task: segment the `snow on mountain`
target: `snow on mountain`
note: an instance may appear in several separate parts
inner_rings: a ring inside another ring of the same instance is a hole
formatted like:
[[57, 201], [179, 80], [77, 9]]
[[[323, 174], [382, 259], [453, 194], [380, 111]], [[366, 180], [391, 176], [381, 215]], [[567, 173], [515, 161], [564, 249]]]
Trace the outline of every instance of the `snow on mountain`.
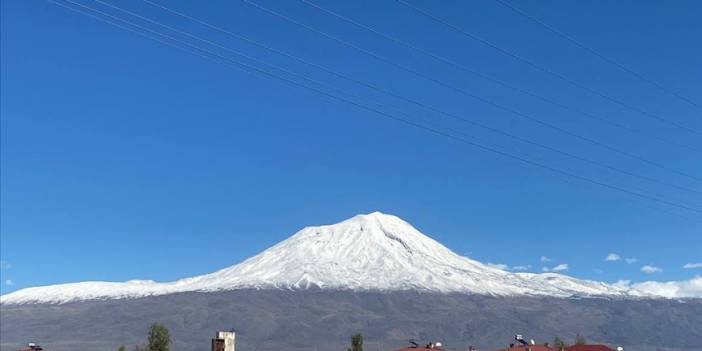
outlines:
[[409, 290], [448, 293], [452, 292], [494, 295], [527, 295], [565, 297], [576, 296], [616, 296], [623, 297], [646, 296], [648, 294], [624, 285], [611, 285], [599, 282], [581, 280], [555, 273], [536, 274], [528, 273], [511, 273], [456, 254], [397, 217], [376, 212], [365, 215], [359, 215], [336, 224], [305, 228], [280, 243], [241, 263], [209, 274], [163, 283], [146, 280], [119, 282], [86, 282], [27, 288], [2, 296], [0, 301], [4, 304], [41, 303], [63, 303], [77, 300], [131, 298], [194, 291], [213, 291], [251, 288], [256, 289], [306, 289], [311, 288], [353, 290], [378, 290], [382, 291]]

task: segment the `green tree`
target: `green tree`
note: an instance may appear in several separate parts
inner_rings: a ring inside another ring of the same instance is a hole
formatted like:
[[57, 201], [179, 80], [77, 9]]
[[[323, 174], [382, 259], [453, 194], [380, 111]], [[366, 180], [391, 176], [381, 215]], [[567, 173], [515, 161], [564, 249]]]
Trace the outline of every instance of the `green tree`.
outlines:
[[123, 345], [119, 347], [118, 350], [119, 351], [126, 351], [126, 347]]
[[553, 344], [556, 349], [561, 350], [568, 346], [560, 337], [555, 337]]
[[585, 338], [582, 335], [578, 334], [577, 333], [575, 340], [575, 345], [585, 345], [587, 342]]
[[169, 351], [170, 342], [170, 338], [168, 329], [164, 326], [157, 323], [151, 325], [148, 335], [148, 351]]
[[350, 351], [363, 351], [363, 338], [362, 334], [357, 334], [352, 336], [351, 341], [351, 347], [347, 350]]

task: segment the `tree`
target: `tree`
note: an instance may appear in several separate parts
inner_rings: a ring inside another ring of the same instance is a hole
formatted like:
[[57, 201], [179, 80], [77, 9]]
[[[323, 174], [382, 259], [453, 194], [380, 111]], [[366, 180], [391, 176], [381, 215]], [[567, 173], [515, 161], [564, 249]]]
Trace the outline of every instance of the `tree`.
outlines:
[[567, 347], [568, 345], [559, 337], [555, 337], [553, 344], [556, 349], [561, 350]]
[[582, 335], [578, 334], [577, 333], [575, 340], [575, 345], [585, 345], [587, 343], [585, 338]]
[[348, 349], [348, 351], [363, 351], [363, 338], [362, 334], [356, 334], [352, 336], [351, 341], [351, 348]]
[[148, 335], [148, 351], [169, 351], [170, 342], [170, 338], [168, 329], [164, 326], [157, 323], [151, 325]]
[[119, 347], [118, 350], [119, 351], [126, 351], [126, 347], [123, 345]]

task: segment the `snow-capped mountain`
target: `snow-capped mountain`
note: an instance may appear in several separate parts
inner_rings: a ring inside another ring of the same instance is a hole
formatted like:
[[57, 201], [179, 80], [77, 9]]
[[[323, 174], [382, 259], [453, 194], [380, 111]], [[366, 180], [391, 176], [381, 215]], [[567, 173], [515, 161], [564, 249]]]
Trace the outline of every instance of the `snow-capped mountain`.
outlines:
[[239, 264], [209, 274], [163, 283], [151, 281], [103, 282], [84, 282], [23, 289], [0, 297], [3, 304], [41, 303], [63, 303], [76, 300], [132, 298], [192, 291], [213, 291], [243, 289], [306, 289], [310, 288], [375, 291], [413, 290], [447, 293], [453, 292], [494, 295], [527, 295], [565, 297], [574, 296], [645, 296], [645, 293], [623, 286], [616, 286], [599, 282], [582, 280], [555, 273], [536, 274], [507, 272], [459, 255], [422, 233], [398, 217], [375, 212], [367, 215], [359, 215], [336, 224], [304, 228], [289, 238]]

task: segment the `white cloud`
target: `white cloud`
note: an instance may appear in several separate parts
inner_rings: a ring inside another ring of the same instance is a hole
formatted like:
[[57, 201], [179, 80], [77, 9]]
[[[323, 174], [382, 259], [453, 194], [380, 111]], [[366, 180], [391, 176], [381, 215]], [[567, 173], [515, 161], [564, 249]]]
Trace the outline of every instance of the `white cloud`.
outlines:
[[501, 270], [505, 270], [509, 269], [509, 266], [506, 264], [496, 264], [487, 262], [486, 265], [492, 268], [500, 269]]
[[569, 269], [569, 265], [567, 264], [560, 264], [550, 269], [555, 272], [562, 271], [566, 271]]
[[512, 270], [517, 271], [525, 271], [531, 269], [531, 265], [520, 265], [516, 266], [514, 266], [510, 269]]
[[648, 274], [658, 273], [662, 272], [662, 269], [658, 267], [650, 265], [643, 265], [640, 270], [645, 273]]
[[610, 253], [605, 257], [604, 261], [619, 261], [621, 260], [621, 256], [615, 253]]
[[635, 258], [626, 258], [625, 261], [627, 264], [632, 264], [637, 262], [638, 260]]
[[502, 264], [490, 263], [489, 262], [485, 264], [490, 267], [502, 270], [522, 271], [526, 271], [530, 269], [531, 269], [532, 265], [519, 265], [510, 267], [510, 266], [506, 264]]
[[14, 282], [12, 280], [8, 279], [6, 280], [5, 281], [5, 285], [9, 286], [13, 286], [14, 284]]
[[552, 268], [546, 267], [547, 266], [542, 267], [542, 271], [545, 272], [553, 272], [566, 271], [569, 269], [569, 265], [567, 264], [560, 264], [558, 265], [557, 265]]
[[684, 269], [691, 269], [702, 268], [702, 263], [688, 263], [683, 266]]
[[632, 284], [629, 280], [620, 280], [613, 285], [623, 288], [629, 288], [637, 290], [641, 292], [671, 298], [702, 298], [702, 276], [697, 276], [691, 279], [679, 281], [671, 281], [665, 282], [649, 281]]
[[554, 260], [550, 258], [545, 256], [541, 256], [540, 259], [541, 262], [550, 262]]

